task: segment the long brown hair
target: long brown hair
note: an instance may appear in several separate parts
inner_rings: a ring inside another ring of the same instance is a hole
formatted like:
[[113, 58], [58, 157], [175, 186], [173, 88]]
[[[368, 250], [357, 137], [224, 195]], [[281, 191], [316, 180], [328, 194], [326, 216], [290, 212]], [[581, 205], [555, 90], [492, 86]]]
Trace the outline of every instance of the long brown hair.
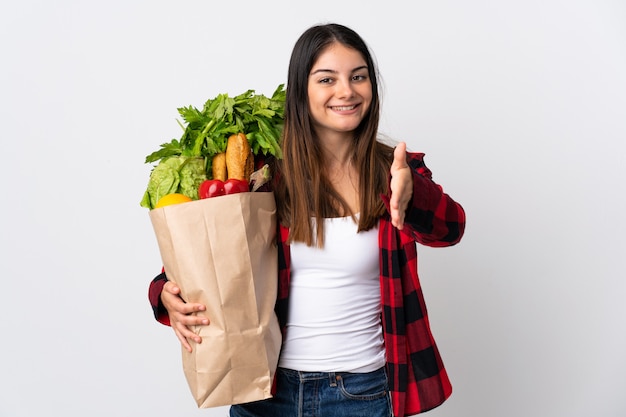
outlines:
[[380, 195], [387, 193], [389, 171], [393, 157], [393, 149], [377, 140], [380, 107], [376, 67], [366, 44], [356, 32], [344, 26], [336, 24], [325, 24], [311, 27], [303, 33], [294, 46], [289, 65], [285, 109], [285, 121], [282, 139], [283, 159], [276, 162], [276, 191], [278, 220], [290, 229], [290, 240], [323, 247], [324, 237], [323, 221], [316, 221], [315, 231], [311, 222], [312, 217], [319, 219], [349, 215], [355, 216], [344, 199], [333, 188], [324, 169], [324, 159], [320, 143], [314, 132], [308, 102], [308, 80], [310, 71], [319, 56], [327, 47], [336, 42], [358, 51], [366, 61], [372, 90], [372, 101], [367, 114], [355, 131], [355, 138], [352, 144], [352, 161], [359, 175], [359, 210], [358, 231], [368, 230], [376, 226], [378, 219], [385, 211]]

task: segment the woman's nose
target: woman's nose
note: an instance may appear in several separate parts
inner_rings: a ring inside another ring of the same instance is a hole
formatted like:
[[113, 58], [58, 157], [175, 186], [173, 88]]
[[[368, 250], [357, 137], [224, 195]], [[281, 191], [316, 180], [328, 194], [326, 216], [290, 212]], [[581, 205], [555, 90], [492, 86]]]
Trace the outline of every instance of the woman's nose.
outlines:
[[336, 94], [339, 98], [349, 98], [353, 96], [354, 94], [354, 90], [350, 80], [344, 80], [337, 83], [337, 87]]

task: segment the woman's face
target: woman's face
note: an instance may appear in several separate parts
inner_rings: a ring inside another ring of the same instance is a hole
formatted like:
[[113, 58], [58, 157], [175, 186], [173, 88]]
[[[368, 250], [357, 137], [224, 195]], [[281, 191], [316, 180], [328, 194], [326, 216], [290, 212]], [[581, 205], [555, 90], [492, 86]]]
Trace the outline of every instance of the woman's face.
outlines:
[[345, 46], [339, 43], [333, 43], [324, 50], [314, 64], [309, 75], [308, 84], [308, 96], [310, 112], [316, 132], [321, 139], [328, 135], [347, 134], [352, 137], [351, 133], [357, 128], [367, 113], [372, 100], [372, 89], [365, 60], [357, 50]]

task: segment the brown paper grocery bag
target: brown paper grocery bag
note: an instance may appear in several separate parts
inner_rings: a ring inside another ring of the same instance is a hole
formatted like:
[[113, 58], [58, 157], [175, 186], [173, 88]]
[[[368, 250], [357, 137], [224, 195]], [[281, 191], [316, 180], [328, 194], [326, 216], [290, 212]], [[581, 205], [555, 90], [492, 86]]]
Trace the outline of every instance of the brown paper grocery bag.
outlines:
[[183, 299], [207, 305], [206, 315], [210, 320], [210, 326], [196, 326], [194, 331], [202, 337], [202, 344], [192, 344], [192, 354], [182, 348], [183, 369], [189, 386], [199, 408], [204, 408], [243, 403], [269, 398], [281, 343], [281, 335], [274, 309], [277, 292], [277, 251], [275, 243], [276, 225], [274, 194], [267, 192], [250, 192], [217, 197], [158, 208], [149, 212], [167, 276], [180, 286]]

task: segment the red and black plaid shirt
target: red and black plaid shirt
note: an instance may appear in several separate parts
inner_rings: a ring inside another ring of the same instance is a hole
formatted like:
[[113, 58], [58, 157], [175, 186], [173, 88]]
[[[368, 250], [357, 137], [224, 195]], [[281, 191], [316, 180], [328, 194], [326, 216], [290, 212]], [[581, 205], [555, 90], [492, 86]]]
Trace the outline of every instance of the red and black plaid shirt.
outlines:
[[[427, 411], [443, 403], [451, 394], [452, 388], [430, 328], [427, 311], [418, 276], [416, 242], [431, 247], [451, 246], [459, 242], [465, 230], [465, 214], [463, 208], [445, 193], [440, 186], [432, 181], [432, 173], [424, 164], [422, 153], [408, 153], [408, 162], [414, 172], [413, 181], [414, 186], [412, 203], [406, 213], [404, 230], [399, 230], [392, 226], [388, 213], [379, 220], [380, 274], [382, 321], [391, 396], [395, 417], [402, 417]], [[290, 280], [290, 251], [287, 242], [289, 230], [279, 225], [278, 241], [279, 273], [278, 297], [275, 310], [284, 333], [287, 320]], [[169, 324], [167, 313], [160, 303], [160, 293], [167, 278], [162, 273], [151, 282], [149, 297], [156, 319], [165, 324]], [[387, 205], [389, 198], [383, 197]]]

